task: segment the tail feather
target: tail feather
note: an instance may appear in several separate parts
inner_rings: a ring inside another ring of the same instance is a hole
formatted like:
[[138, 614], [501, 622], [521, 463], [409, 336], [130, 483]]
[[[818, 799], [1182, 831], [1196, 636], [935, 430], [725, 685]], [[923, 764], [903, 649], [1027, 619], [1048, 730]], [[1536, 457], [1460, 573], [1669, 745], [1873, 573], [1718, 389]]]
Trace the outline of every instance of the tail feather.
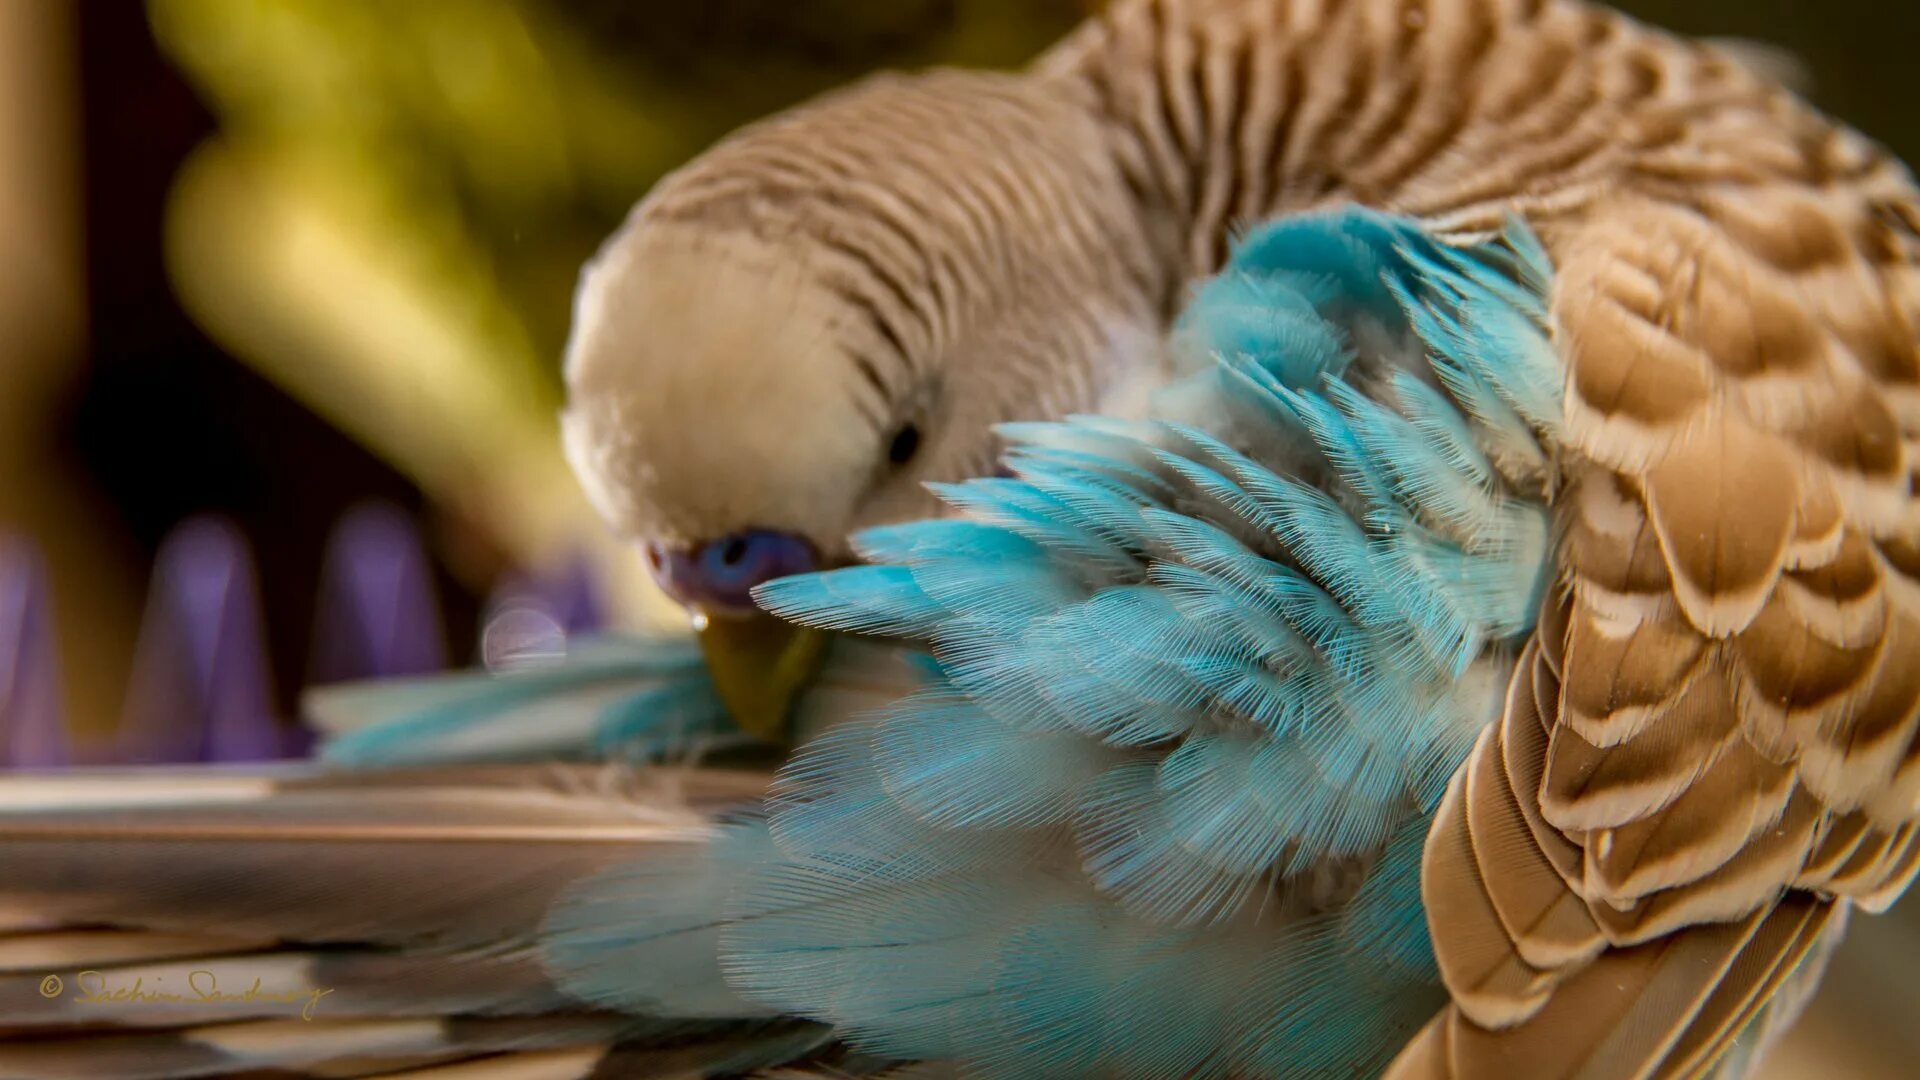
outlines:
[[549, 766], [534, 768], [334, 776], [316, 772], [247, 774], [210, 769], [200, 781], [187, 771], [105, 773], [0, 782], [0, 863], [8, 867], [5, 908], [16, 916], [66, 926], [102, 925], [299, 941], [428, 946], [444, 951], [523, 943], [559, 890], [592, 872], [650, 849], [673, 849], [704, 842], [715, 813], [756, 800], [764, 775], [661, 768], [635, 774]]
[[591, 1047], [490, 1056], [481, 1059], [414, 1068], [388, 1070], [377, 1073], [386, 1080], [595, 1080], [608, 1076], [602, 1069], [608, 1055], [608, 1047]]
[[565, 1017], [469, 1020], [464, 1018], [347, 1020], [276, 1019], [207, 1025], [164, 1032], [102, 1033], [0, 1042], [0, 1075], [28, 1080], [160, 1080], [164, 1078], [215, 1076], [263, 1070], [300, 1074], [312, 1069], [324, 1075], [367, 1075], [366, 1069], [383, 1069], [397, 1062], [428, 1062], [522, 1050], [609, 1048], [635, 1023], [629, 1017], [581, 1015]]
[[214, 933], [175, 933], [109, 929], [61, 929], [0, 936], [0, 980], [8, 976], [62, 969], [100, 968], [250, 952], [274, 944], [270, 938], [249, 939]]
[[160, 963], [96, 966], [72, 962], [49, 964], [33, 972], [0, 978], [0, 1013], [9, 1029], [52, 1029], [101, 1024], [130, 1028], [156, 1028], [315, 1013], [330, 1018], [428, 1017], [450, 1015], [527, 1015], [577, 1010], [577, 1001], [555, 987], [532, 956], [443, 956], [419, 952], [337, 948], [320, 950], [267, 950], [206, 955]]
[[846, 1063], [782, 1067], [755, 1074], [754, 1080], [958, 1080], [961, 1074], [958, 1063], [944, 1061], [931, 1061], [900, 1064], [880, 1062]]
[[402, 1074], [515, 1078], [735, 1074], [810, 1058], [828, 1040], [817, 1025], [723, 1014], [710, 1021], [595, 1011], [552, 985], [530, 945], [547, 908], [564, 889], [610, 865], [703, 848], [720, 816], [760, 801], [769, 778], [762, 773], [685, 768], [623, 769], [549, 765], [336, 773], [313, 767], [112, 770], [0, 779], [0, 902], [17, 932], [0, 938], [0, 1077], [108, 1080], [253, 1074], [339, 1077]]

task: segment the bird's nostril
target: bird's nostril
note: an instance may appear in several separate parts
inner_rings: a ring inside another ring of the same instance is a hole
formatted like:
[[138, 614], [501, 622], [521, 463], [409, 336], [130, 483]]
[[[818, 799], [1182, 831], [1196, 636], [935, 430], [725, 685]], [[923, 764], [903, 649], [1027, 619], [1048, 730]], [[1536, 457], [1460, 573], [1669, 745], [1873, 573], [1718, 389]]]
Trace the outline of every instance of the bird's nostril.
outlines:
[[721, 551], [721, 561], [728, 566], [736, 566], [746, 557], [748, 550], [748, 544], [743, 538], [735, 537], [727, 540], [724, 544]]

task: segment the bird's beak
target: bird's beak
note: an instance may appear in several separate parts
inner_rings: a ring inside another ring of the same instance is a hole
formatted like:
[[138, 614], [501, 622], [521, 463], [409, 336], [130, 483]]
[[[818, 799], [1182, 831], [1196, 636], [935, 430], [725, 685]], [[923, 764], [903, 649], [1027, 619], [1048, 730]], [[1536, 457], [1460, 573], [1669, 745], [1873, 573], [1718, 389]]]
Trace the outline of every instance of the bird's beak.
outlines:
[[808, 683], [820, 663], [826, 638], [822, 631], [793, 625], [761, 611], [747, 613], [695, 612], [694, 620], [698, 638], [717, 693], [740, 729], [760, 739], [775, 742], [785, 741], [791, 707], [798, 692]]

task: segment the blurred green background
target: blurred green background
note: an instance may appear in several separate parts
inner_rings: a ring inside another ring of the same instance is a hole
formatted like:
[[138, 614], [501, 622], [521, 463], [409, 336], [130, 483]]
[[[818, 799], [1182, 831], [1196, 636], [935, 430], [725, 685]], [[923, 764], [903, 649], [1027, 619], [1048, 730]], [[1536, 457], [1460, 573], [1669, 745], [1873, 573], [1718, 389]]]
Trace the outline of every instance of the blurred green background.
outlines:
[[[70, 717], [80, 729], [105, 730], [118, 717], [152, 555], [170, 528], [208, 510], [233, 519], [256, 550], [274, 678], [287, 709], [311, 659], [311, 609], [327, 531], [344, 510], [370, 497], [398, 503], [423, 519], [451, 640], [472, 641], [486, 595], [505, 575], [587, 553], [627, 621], [657, 615], [634, 559], [603, 538], [565, 471], [554, 434], [559, 362], [577, 267], [657, 178], [733, 127], [876, 68], [933, 64], [1014, 65], [1038, 52], [1097, 5], [1084, 0], [151, 0], [0, 0], [0, 460], [0, 528], [32, 537], [49, 560]], [[1920, 119], [1909, 77], [1920, 42], [1920, 3], [1867, 0], [1637, 0], [1629, 11], [1687, 33], [1758, 38], [1791, 48], [1812, 72], [1816, 102], [1919, 161]], [[1920, 995], [1908, 921], [1859, 932], [1817, 1014], [1770, 1075], [1901, 1076], [1919, 1072], [1920, 1039], [1902, 1021]]]

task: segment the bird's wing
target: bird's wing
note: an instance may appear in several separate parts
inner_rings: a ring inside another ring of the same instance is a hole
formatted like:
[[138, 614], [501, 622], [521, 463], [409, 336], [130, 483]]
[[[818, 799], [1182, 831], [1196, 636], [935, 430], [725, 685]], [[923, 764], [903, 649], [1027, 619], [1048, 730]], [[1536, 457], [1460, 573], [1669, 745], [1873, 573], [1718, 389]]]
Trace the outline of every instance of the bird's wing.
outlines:
[[1563, 590], [1513, 679], [1501, 721], [1483, 735], [1444, 803], [1427, 849], [1424, 887], [1439, 960], [1455, 1002], [1402, 1061], [1402, 1076], [1698, 1076], [1749, 1024], [1846, 902], [1877, 911], [1904, 891], [1920, 858], [1913, 827], [1920, 800], [1920, 509], [1911, 489], [1920, 432], [1920, 202], [1899, 166], [1867, 156], [1832, 164], [1826, 186], [1730, 175], [1680, 201], [1624, 200], [1553, 240], [1560, 264], [1552, 311], [1568, 370], [1560, 523]]

